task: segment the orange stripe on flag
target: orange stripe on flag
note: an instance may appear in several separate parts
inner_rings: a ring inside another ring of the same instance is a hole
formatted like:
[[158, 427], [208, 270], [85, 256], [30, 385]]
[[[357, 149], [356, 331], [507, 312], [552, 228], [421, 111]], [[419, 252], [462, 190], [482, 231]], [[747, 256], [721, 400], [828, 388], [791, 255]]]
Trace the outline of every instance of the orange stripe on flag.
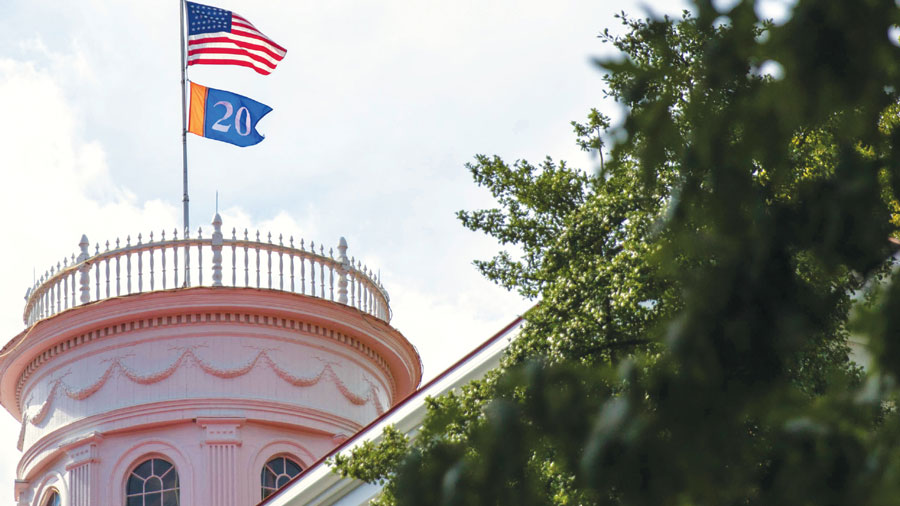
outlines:
[[199, 136], [204, 137], [204, 132], [206, 102], [208, 91], [207, 87], [191, 82], [190, 87], [189, 127], [188, 131]]

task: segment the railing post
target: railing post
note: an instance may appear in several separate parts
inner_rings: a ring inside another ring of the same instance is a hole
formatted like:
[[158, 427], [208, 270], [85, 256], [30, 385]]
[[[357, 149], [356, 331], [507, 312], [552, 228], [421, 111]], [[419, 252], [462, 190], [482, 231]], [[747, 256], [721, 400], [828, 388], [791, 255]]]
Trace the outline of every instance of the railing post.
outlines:
[[338, 259], [340, 263], [339, 271], [338, 290], [338, 302], [344, 304], [348, 304], [348, 286], [347, 275], [350, 264], [346, 254], [348, 246], [344, 237], [341, 237], [339, 242], [338, 249], [339, 255]]
[[212, 223], [214, 230], [211, 241], [212, 247], [212, 277], [213, 281], [212, 286], [223, 286], [222, 281], [222, 261], [223, 235], [221, 229], [222, 219], [218, 213], [216, 213]]
[[80, 275], [80, 302], [83, 304], [90, 302], [90, 275], [89, 277], [90, 266], [87, 262], [89, 255], [88, 249], [89, 243], [86, 235], [83, 235], [79, 244], [81, 252], [77, 259], [80, 264], [78, 268]]

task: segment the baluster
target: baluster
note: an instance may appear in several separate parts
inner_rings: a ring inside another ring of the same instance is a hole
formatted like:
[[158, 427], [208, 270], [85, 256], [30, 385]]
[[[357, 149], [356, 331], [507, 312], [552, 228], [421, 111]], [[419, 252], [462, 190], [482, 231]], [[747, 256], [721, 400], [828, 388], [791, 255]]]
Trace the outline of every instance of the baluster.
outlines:
[[311, 241], [310, 246], [310, 251], [312, 255], [310, 257], [310, 271], [311, 291], [310, 295], [314, 297], [316, 296], [316, 274], [315, 251], [315, 246], [314, 241]]
[[[47, 300], [47, 304], [49, 308], [51, 314], [55, 314], [56, 310], [56, 306], [54, 304], [53, 291], [57, 283], [53, 283], [48, 286], [46, 294], [48, 295]], [[54, 275], [55, 271], [53, 265], [49, 270], [49, 275], [51, 279]]]
[[[272, 287], [272, 251], [271, 247], [267, 248], [268, 268], [268, 288], [271, 289]], [[272, 235], [270, 231], [268, 234], [268, 242], [271, 246], [272, 242]]]
[[256, 243], [255, 247], [256, 257], [256, 287], [260, 289], [260, 246], [259, 248], [260, 240], [260, 233], [257, 229], [256, 238]]
[[179, 284], [178, 254], [177, 231], [177, 227], [173, 232], [173, 274], [174, 280], [173, 288], [178, 288]]
[[237, 287], [236, 280], [236, 228], [233, 227], [232, 234], [232, 269], [233, 273], [232, 280], [232, 286]]
[[[142, 284], [142, 274], [143, 276], [142, 267], [142, 261], [143, 253], [139, 247], [137, 252], [138, 266], [138, 293], [143, 293]], [[137, 246], [140, 247], [142, 243], [142, 234], [139, 232]]]
[[[332, 262], [329, 266], [329, 282], [330, 300], [334, 302], [334, 266]], [[329, 248], [329, 257], [334, 261], [333, 252], [333, 248]]]
[[368, 290], [368, 285], [369, 284], [365, 283], [366, 269], [361, 263], [361, 260], [358, 265], [358, 266], [361, 271], [363, 276], [361, 280], [361, 294], [360, 309], [366, 313], [367, 308]]
[[293, 236], [290, 236], [290, 246], [291, 250], [290, 257], [290, 291], [295, 292], [294, 267], [294, 243]]
[[[148, 251], [150, 266], [150, 291], [153, 291], [155, 286], [154, 279], [154, 254], [155, 248], [151, 246], [151, 247]], [[151, 230], [149, 239], [149, 243], [153, 244], [153, 233]]]
[[360, 287], [360, 309], [364, 312], [366, 312], [366, 305], [368, 298], [368, 285], [365, 278], [366, 274], [366, 269], [361, 263], [357, 266], [361, 272]]
[[[63, 309], [69, 309], [68, 296], [68, 275], [64, 275], [62, 280], [63, 282], [63, 299], [64, 305]], [[66, 268], [67, 264], [67, 260], [68, 259], [64, 258], [63, 267]], [[40, 279], [43, 280], [43, 277]]]
[[[118, 252], [115, 257], [115, 264], [116, 284], [116, 288], [115, 295], [118, 296], [120, 295], [120, 262], [121, 256]], [[116, 245], [115, 250], [118, 251], [120, 243], [118, 237], [116, 240]]]
[[161, 254], [161, 260], [162, 272], [161, 279], [162, 289], [165, 290], [166, 288], [166, 257], [165, 236], [165, 232], [163, 229], [161, 232], [161, 240], [162, 246], [160, 250]]
[[[300, 258], [301, 278], [301, 293], [305, 294], [305, 256], [301, 254]], [[304, 252], [304, 241], [301, 237], [300, 246], [300, 250]]]
[[[101, 275], [99, 262], [95, 262], [96, 266], [95, 276], [96, 290], [95, 289], [96, 297], [96, 301], [101, 299], [100, 281]], [[95, 250], [95, 257], [99, 255], [99, 243], [96, 243]]]
[[[320, 261], [319, 265], [320, 269], [320, 297], [325, 300], [325, 275], [324, 270], [325, 266], [324, 262]], [[324, 257], [324, 246], [320, 244], [320, 256]]]
[[[108, 255], [105, 259], [105, 275], [106, 297], [109, 298], [110, 296], [110, 270], [109, 265], [110, 259]], [[108, 252], [109, 250], [109, 242], [107, 239], [105, 251]]]
[[[198, 254], [198, 286], [203, 286], [202, 279], [202, 242], [197, 244]], [[198, 240], [202, 238], [202, 227], [198, 227]]]
[[[126, 259], [126, 266], [127, 294], [132, 294], [131, 281], [132, 276], [131, 267], [131, 252], [127, 251], [125, 255]], [[126, 238], [126, 249], [130, 248], [130, 233]]]
[[245, 227], [244, 238], [245, 243], [244, 246], [244, 256], [245, 278], [245, 287], [249, 287], [249, 257], [248, 246], [247, 241], [249, 241], [248, 236], [248, 231]]
[[283, 261], [283, 247], [282, 234], [279, 234], [279, 244], [280, 248], [278, 253], [279, 257], [279, 290], [284, 290]]
[[[73, 271], [71, 275], [72, 279], [70, 284], [71, 286], [71, 307], [75, 307], [77, 305], [76, 300], [76, 293], [75, 272]], [[75, 265], [75, 256], [76, 255], [72, 254], [72, 259], [71, 266], [74, 267]]]
[[354, 266], [355, 262], [355, 257], [351, 257], [350, 262], [351, 275], [350, 280], [351, 296], [350, 305], [356, 308], [356, 279], [357, 277]]
[[[55, 306], [57, 309], [57, 311], [61, 311], [62, 309], [60, 305], [61, 292], [59, 284], [59, 280], [53, 285], [55, 286], [56, 298]], [[61, 265], [58, 261], [56, 268], [56, 272], [59, 273], [60, 271]]]
[[368, 306], [370, 314], [375, 314], [375, 295], [374, 274], [370, 268], [369, 273], [369, 277], [373, 280], [371, 285], [369, 287], [369, 299]]

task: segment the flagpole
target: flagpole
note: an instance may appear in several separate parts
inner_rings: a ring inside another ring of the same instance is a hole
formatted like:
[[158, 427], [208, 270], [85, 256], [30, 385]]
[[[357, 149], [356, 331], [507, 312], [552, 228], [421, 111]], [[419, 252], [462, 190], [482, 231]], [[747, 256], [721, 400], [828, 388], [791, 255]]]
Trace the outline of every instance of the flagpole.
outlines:
[[179, 0], [180, 8], [181, 44], [181, 81], [182, 103], [182, 128], [183, 162], [183, 223], [184, 237], [187, 238], [189, 233], [189, 205], [188, 188], [187, 137], [187, 125], [186, 72], [185, 25], [185, 4], [184, 0]]

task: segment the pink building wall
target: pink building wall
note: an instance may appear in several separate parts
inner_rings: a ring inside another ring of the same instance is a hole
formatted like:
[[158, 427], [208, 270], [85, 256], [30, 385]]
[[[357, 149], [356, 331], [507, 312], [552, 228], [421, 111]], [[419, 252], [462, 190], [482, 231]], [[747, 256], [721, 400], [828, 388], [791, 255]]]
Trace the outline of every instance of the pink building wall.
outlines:
[[174, 465], [180, 477], [180, 505], [239, 506], [255, 504], [261, 499], [260, 472], [267, 459], [283, 454], [303, 466], [309, 465], [414, 390], [421, 378], [421, 366], [414, 346], [383, 320], [345, 304], [285, 291], [230, 287], [199, 287], [158, 291], [106, 299], [69, 309], [37, 322], [5, 346], [0, 364], [0, 403], [23, 423], [18, 443], [23, 453], [17, 469], [16, 501], [20, 505], [42, 506], [49, 490], [56, 490], [65, 506], [125, 505], [125, 480], [135, 465], [151, 457], [163, 458]]

